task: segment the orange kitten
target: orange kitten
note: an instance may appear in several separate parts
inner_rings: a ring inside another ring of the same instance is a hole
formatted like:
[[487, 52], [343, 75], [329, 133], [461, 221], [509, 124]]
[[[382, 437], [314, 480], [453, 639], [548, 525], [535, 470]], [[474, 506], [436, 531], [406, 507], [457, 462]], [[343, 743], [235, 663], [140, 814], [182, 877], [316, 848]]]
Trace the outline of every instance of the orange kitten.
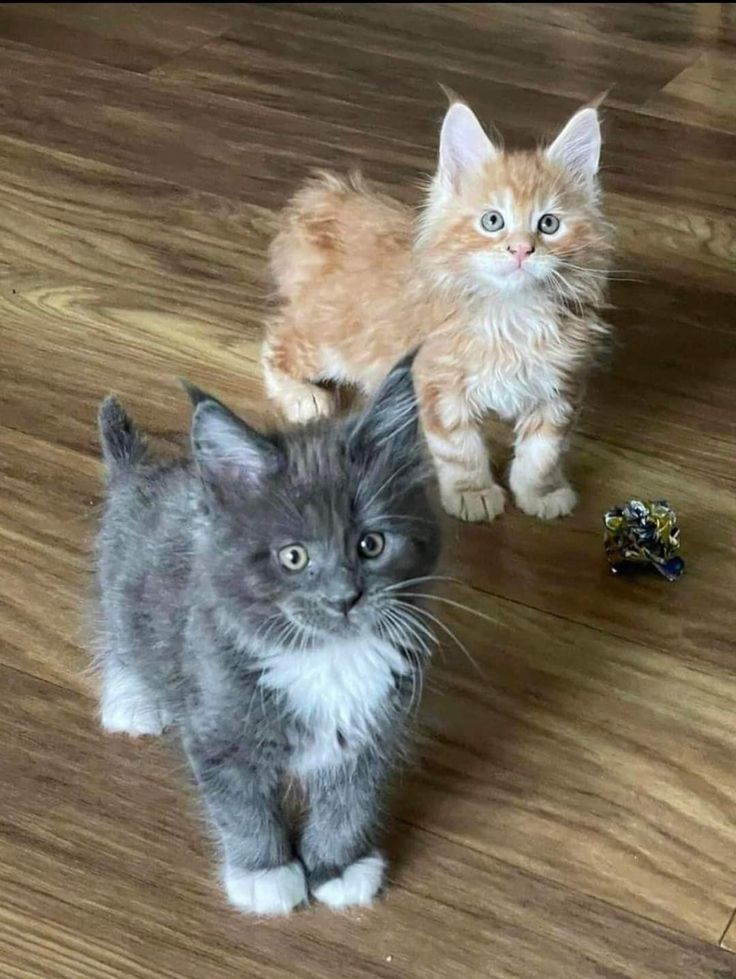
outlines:
[[504, 509], [504, 491], [495, 481], [479, 423], [490, 410], [515, 425], [515, 454], [508, 480], [518, 506], [527, 513], [549, 519], [571, 512], [577, 499], [562, 471], [562, 457], [570, 427], [580, 405], [587, 371], [607, 328], [597, 315], [604, 302], [605, 270], [610, 250], [608, 228], [600, 212], [597, 173], [601, 139], [597, 110], [588, 106], [575, 114], [547, 150], [511, 153], [489, 140], [471, 109], [458, 101], [449, 107], [442, 126], [438, 167], [418, 222], [412, 210], [367, 188], [358, 177], [348, 182], [324, 173], [308, 182], [283, 212], [283, 227], [272, 245], [272, 266], [283, 307], [267, 328], [262, 359], [267, 390], [291, 419], [306, 419], [331, 412], [334, 398], [319, 382], [349, 382], [371, 392], [405, 351], [422, 342], [414, 370], [425, 432], [436, 465], [443, 504], [449, 513], [466, 520], [491, 520]]

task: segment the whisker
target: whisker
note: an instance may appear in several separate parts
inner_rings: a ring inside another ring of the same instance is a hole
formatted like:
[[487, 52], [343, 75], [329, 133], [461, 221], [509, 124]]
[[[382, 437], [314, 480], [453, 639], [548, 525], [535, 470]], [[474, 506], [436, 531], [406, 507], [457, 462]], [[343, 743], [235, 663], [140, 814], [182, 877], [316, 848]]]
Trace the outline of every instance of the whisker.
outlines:
[[408, 596], [439, 601], [458, 608], [485, 620], [493, 624], [498, 625], [498, 621], [490, 616], [471, 607], [464, 604], [448, 598], [444, 596], [440, 596], [428, 593], [409, 592], [404, 595], [401, 593], [396, 593], [400, 596], [404, 597]]
[[430, 524], [435, 522], [427, 518], [406, 514], [380, 514], [375, 516], [371, 515], [371, 522], [379, 522], [377, 521], [387, 522], [393, 520], [401, 520], [418, 522]]
[[447, 581], [459, 584], [469, 588], [466, 584], [459, 579], [452, 576], [438, 575], [426, 575], [395, 582], [394, 584], [386, 586], [380, 589], [381, 593], [389, 592], [406, 585], [419, 584], [428, 581]]
[[[409, 606], [416, 612], [427, 617], [446, 633], [458, 646], [465, 655], [481, 677], [485, 680], [487, 678], [476, 661], [467, 648], [459, 639], [451, 629], [435, 616], [426, 609], [420, 606]], [[409, 604], [403, 602], [400, 604]]]
[[427, 644], [424, 637], [431, 643], [437, 644], [437, 639], [433, 632], [425, 625], [420, 621], [414, 617], [412, 613], [406, 609], [401, 607], [394, 603], [389, 606], [389, 611], [395, 615], [401, 615], [400, 621], [407, 629], [411, 629], [411, 633], [427, 656], [431, 656], [431, 650]]
[[[410, 713], [414, 708], [415, 702], [418, 708], [422, 698], [424, 682], [424, 673], [419, 663], [412, 663], [412, 687], [408, 710]], [[411, 629], [401, 617], [402, 613], [400, 609], [391, 609], [391, 619], [396, 622], [396, 628]], [[425, 655], [429, 656], [430, 652], [428, 649]]]

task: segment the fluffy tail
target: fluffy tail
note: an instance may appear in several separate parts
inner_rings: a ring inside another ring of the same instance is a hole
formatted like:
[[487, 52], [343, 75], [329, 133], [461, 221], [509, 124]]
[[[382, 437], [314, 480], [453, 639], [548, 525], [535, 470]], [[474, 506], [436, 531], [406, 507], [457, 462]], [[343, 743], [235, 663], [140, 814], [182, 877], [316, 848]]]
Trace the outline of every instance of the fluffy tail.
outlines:
[[133, 467], [144, 461], [147, 456], [147, 447], [144, 439], [118, 400], [113, 396], [108, 396], [101, 405], [98, 416], [99, 429], [104, 459], [110, 473]]
[[278, 297], [289, 302], [298, 302], [302, 289], [335, 265], [335, 258], [342, 250], [340, 225], [344, 220], [344, 206], [366, 191], [358, 174], [345, 179], [328, 172], [319, 172], [308, 180], [296, 194], [281, 214], [282, 229], [275, 237], [270, 248], [270, 266]]

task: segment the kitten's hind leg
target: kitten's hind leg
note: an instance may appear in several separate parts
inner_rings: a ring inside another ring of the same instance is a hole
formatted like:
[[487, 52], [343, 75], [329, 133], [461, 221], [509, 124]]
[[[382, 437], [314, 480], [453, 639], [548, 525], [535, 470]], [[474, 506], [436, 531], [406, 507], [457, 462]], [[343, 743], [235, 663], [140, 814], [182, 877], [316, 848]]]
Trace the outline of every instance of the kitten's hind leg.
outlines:
[[262, 352], [262, 362], [264, 381], [268, 396], [275, 401], [289, 421], [299, 423], [331, 415], [335, 409], [335, 399], [332, 393], [312, 382], [311, 378], [317, 376], [319, 372], [314, 361], [317, 354], [315, 346], [297, 335], [295, 326], [290, 333], [286, 321], [279, 319], [269, 324]]
[[104, 660], [102, 687], [100, 703], [100, 718], [103, 729], [110, 733], [125, 733], [134, 737], [160, 735], [171, 724], [173, 719], [169, 711], [157, 702], [154, 696], [135, 670], [121, 662], [115, 655], [110, 655]]

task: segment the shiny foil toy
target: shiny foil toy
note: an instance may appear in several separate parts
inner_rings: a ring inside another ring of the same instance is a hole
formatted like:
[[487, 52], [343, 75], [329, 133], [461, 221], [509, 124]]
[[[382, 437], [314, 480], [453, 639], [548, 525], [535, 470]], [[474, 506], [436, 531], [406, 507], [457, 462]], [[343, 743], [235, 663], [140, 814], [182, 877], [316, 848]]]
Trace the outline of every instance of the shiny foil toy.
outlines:
[[617, 574], [632, 571], [645, 566], [652, 566], [669, 581], [677, 579], [684, 571], [684, 561], [678, 554], [680, 543], [680, 535], [675, 512], [663, 501], [645, 501], [633, 500], [620, 507], [614, 507], [604, 514], [605, 533], [604, 544], [607, 557], [613, 573]]

